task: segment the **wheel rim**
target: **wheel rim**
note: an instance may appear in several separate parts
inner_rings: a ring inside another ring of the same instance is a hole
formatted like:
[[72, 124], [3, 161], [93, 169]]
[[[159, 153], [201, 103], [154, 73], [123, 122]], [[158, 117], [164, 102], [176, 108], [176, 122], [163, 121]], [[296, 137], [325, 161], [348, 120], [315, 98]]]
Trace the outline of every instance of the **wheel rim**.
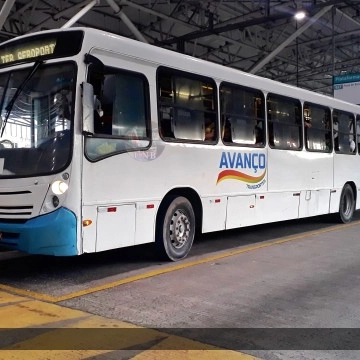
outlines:
[[171, 243], [174, 248], [179, 249], [183, 247], [188, 241], [190, 237], [190, 222], [188, 217], [186, 213], [179, 209], [174, 212], [171, 218], [170, 225], [170, 239]]

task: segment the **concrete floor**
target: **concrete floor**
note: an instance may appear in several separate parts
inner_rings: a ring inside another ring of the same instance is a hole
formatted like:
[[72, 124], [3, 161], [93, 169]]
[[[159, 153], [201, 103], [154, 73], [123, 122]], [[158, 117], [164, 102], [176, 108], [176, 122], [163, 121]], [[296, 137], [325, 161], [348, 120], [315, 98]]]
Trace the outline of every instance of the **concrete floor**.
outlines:
[[216, 346], [246, 353], [265, 359], [360, 359], [360, 327], [360, 216], [357, 212], [354, 222], [349, 225], [335, 225], [324, 217], [266, 225], [205, 236], [200, 239], [189, 258], [179, 263], [159, 263], [154, 258], [149, 246], [73, 259], [58, 259], [17, 255], [0, 258], [0, 290], [6, 286], [9, 291], [23, 295], [27, 292], [32, 297], [44, 301], [52, 302], [67, 308], [76, 309], [108, 319], [118, 320], [148, 328], [154, 328]]

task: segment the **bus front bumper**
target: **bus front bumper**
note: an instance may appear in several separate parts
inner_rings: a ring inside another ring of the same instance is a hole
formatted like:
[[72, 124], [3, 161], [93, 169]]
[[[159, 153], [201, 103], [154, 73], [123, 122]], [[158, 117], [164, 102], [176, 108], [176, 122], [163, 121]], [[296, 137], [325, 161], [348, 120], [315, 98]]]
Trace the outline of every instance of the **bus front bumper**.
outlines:
[[9, 249], [21, 251], [31, 254], [35, 254], [61, 256], [70, 256], [77, 255], [76, 217], [73, 212], [65, 208], [61, 208], [53, 212], [31, 219], [23, 223], [19, 223], [0, 221], [0, 246]]

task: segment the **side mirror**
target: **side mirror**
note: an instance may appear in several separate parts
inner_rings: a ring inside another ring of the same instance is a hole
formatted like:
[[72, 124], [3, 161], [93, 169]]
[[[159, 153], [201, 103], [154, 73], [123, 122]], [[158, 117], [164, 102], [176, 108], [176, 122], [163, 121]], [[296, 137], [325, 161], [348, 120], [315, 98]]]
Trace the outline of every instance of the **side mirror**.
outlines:
[[94, 90], [92, 85], [86, 82], [82, 82], [82, 97], [83, 119], [83, 133], [89, 135], [94, 133], [94, 112], [95, 108], [94, 95]]

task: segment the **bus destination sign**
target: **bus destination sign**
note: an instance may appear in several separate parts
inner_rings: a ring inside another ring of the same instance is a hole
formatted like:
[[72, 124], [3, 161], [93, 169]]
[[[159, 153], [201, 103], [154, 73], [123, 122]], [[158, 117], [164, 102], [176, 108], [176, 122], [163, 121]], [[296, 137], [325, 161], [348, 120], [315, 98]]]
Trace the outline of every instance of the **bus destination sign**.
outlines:
[[22, 43], [21, 45], [9, 46], [4, 48], [0, 50], [0, 65], [7, 64], [17, 61], [25, 60], [35, 58], [52, 55], [54, 52], [56, 44], [56, 40], [50, 39], [52, 40], [48, 40], [41, 42], [37, 41], [31, 44]]

